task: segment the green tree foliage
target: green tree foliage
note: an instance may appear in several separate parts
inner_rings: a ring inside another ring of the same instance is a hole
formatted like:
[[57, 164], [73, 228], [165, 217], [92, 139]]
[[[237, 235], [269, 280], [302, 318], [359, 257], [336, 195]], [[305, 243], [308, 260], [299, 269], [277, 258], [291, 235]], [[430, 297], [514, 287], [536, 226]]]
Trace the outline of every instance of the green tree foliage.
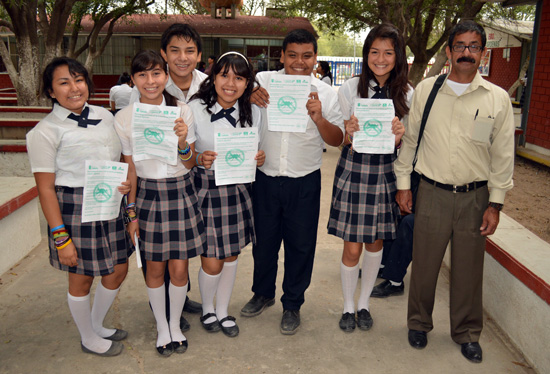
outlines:
[[[486, 4], [475, 0], [378, 0], [368, 1], [346, 0], [277, 0], [273, 2], [278, 6], [287, 8], [290, 14], [307, 16], [323, 30], [330, 32], [363, 30], [383, 22], [393, 23], [403, 34], [406, 44], [414, 56], [414, 60], [409, 75], [410, 80], [415, 84], [421, 80], [429, 61], [445, 44], [452, 27], [461, 20], [475, 18]], [[501, 6], [492, 4], [494, 15], [506, 13]]]
[[327, 33], [317, 30], [319, 35], [318, 44], [318, 55], [325, 56], [354, 56], [354, 43], [355, 45], [355, 55], [360, 57], [362, 54], [362, 49], [363, 41], [359, 40], [358, 34], [354, 41], [354, 37], [342, 32], [337, 32], [333, 34]]

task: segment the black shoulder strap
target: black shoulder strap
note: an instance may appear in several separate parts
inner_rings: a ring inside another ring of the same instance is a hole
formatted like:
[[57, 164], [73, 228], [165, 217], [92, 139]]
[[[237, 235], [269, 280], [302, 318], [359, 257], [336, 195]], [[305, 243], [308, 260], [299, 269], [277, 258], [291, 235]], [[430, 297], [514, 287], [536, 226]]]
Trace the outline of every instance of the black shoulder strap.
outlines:
[[425, 106], [423, 114], [420, 128], [417, 142], [417, 146], [415, 151], [415, 155], [413, 159], [413, 171], [417, 161], [417, 155], [419, 147], [423, 134], [429, 114], [434, 101], [436, 96], [444, 81], [447, 75], [442, 73], [436, 80], [428, 98]]

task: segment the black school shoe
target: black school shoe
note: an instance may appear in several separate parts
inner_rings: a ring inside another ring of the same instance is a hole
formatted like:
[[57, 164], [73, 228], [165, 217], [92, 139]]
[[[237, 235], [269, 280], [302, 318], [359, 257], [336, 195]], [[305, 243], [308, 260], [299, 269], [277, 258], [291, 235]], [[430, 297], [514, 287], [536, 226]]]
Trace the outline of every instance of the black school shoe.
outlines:
[[188, 343], [187, 340], [183, 340], [185, 341], [175, 341], [171, 342], [172, 346], [174, 352], [180, 354], [185, 353], [188, 347]]
[[357, 312], [357, 325], [359, 329], [366, 331], [371, 329], [373, 325], [373, 320], [371, 315], [369, 311], [365, 309], [362, 309]]
[[[204, 329], [209, 332], [212, 333], [217, 332], [221, 330], [221, 326], [217, 318], [215, 313], [208, 313], [200, 318], [201, 323]], [[207, 323], [203, 322], [205, 321], [211, 317], [215, 317], [216, 318], [213, 322]]]
[[186, 301], [183, 308], [183, 312], [189, 313], [193, 314], [202, 313], [202, 304], [198, 302], [192, 300], [187, 297]]
[[171, 343], [169, 343], [163, 346], [157, 347], [156, 348], [157, 352], [163, 357], [167, 357], [171, 356], [174, 352], [173, 344]]
[[284, 310], [280, 326], [280, 332], [284, 335], [294, 335], [297, 331], [300, 324], [300, 310]]
[[339, 322], [339, 328], [345, 332], [352, 332], [356, 329], [356, 324], [355, 313], [351, 313], [347, 312], [349, 313], [343, 313], [341, 318]]
[[239, 333], [239, 328], [237, 324], [236, 325], [236, 322], [234, 326], [226, 327], [222, 324], [226, 321], [231, 321], [235, 322], [236, 318], [232, 316], [228, 316], [226, 317], [221, 319], [219, 322], [221, 329], [224, 334], [229, 337], [236, 337]]
[[267, 298], [263, 296], [257, 295], [255, 294], [241, 310], [240, 314], [245, 317], [251, 317], [256, 316], [262, 313], [265, 308], [274, 305], [274, 298]]
[[389, 280], [386, 280], [375, 287], [374, 287], [370, 297], [379, 298], [385, 298], [391, 296], [398, 296], [404, 294], [404, 282], [401, 282], [401, 285], [397, 286], [392, 285]]

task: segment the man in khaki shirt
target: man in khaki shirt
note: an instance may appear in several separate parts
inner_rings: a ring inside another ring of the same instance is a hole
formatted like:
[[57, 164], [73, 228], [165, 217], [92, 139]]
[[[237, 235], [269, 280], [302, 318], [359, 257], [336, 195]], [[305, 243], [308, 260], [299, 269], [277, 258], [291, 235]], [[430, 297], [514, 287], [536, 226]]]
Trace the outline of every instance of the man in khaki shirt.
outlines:
[[[507, 93], [502, 89], [484, 80], [477, 71], [486, 42], [486, 36], [482, 27], [473, 21], [464, 21], [452, 29], [446, 49], [447, 56], [451, 63], [451, 71], [435, 98], [420, 145], [415, 170], [422, 175], [415, 208], [413, 259], [408, 308], [409, 344], [420, 350], [427, 345], [427, 333], [433, 329], [432, 315], [437, 279], [447, 244], [451, 241], [451, 259], [450, 314], [452, 339], [461, 346], [462, 354], [472, 362], [482, 362], [482, 351], [478, 341], [483, 325], [482, 292], [483, 264], [486, 236], [493, 234], [498, 224], [505, 193], [512, 188], [514, 153], [514, 124], [512, 107]], [[420, 83], [415, 91], [409, 115], [409, 123], [401, 152], [395, 164], [398, 192], [396, 198], [402, 212], [410, 213], [412, 209], [412, 195], [410, 189], [410, 176], [423, 110], [436, 78], [430, 78]]]

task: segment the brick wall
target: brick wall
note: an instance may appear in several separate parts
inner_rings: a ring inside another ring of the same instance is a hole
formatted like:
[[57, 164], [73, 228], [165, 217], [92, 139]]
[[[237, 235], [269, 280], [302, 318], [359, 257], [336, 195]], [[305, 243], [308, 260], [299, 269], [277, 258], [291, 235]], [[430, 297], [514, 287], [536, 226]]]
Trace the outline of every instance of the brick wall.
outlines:
[[[501, 87], [507, 91], [517, 79], [519, 75], [521, 60], [521, 47], [516, 47], [514, 48], [510, 48], [510, 58], [508, 62], [503, 56], [504, 48], [493, 48], [491, 54], [491, 58], [489, 74], [485, 79]], [[519, 97], [515, 98], [519, 101]]]
[[542, 15], [539, 38], [537, 48], [537, 53], [529, 113], [526, 135], [527, 142], [550, 150], [550, 103], [549, 99], [550, 95], [550, 0], [543, 0]]

